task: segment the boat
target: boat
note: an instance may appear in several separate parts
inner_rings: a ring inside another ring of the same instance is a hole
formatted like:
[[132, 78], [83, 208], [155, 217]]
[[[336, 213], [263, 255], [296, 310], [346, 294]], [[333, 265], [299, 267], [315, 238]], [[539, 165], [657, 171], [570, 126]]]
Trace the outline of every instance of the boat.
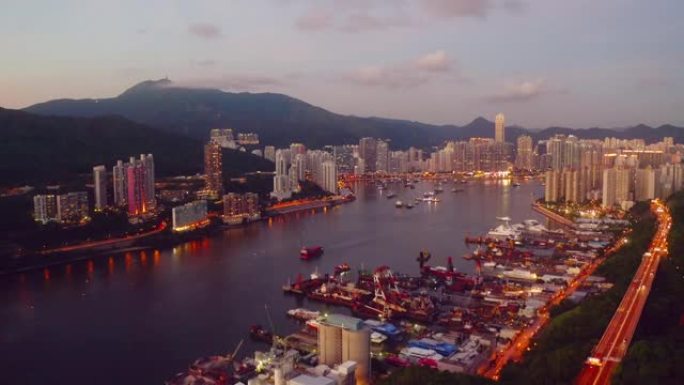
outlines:
[[395, 205], [398, 209], [399, 208], [403, 207], [403, 202], [399, 200], [398, 199], [395, 203]]
[[260, 325], [252, 325], [250, 329], [250, 336], [255, 340], [265, 342], [270, 344], [273, 340], [273, 334], [264, 328]]
[[425, 202], [435, 203], [440, 202], [440, 199], [435, 197], [426, 197], [421, 200]]
[[451, 190], [454, 193], [462, 192], [465, 190], [462, 188], [456, 187]]
[[411, 209], [415, 206], [411, 203], [407, 203], [405, 206], [406, 209]]
[[310, 259], [319, 257], [323, 255], [323, 249], [321, 246], [307, 247], [306, 246], [301, 248], [300, 253], [300, 259], [304, 260], [308, 260]]
[[434, 188], [434, 194], [442, 193], [444, 191], [442, 187], [437, 186], [437, 187]]
[[376, 332], [372, 332], [370, 338], [371, 342], [375, 344], [381, 344], [384, 342], [388, 339], [388, 337], [380, 333]]
[[391, 199], [397, 196], [397, 194], [393, 192], [389, 192], [386, 196], [387, 199]]
[[343, 263], [338, 265], [334, 268], [334, 275], [340, 275], [343, 273], [349, 272], [351, 269], [350, 265], [347, 263]]
[[319, 318], [321, 314], [319, 311], [315, 311], [309, 310], [302, 308], [297, 308], [295, 309], [291, 309], [287, 311], [287, 315], [298, 320], [302, 321], [306, 321]]
[[512, 187], [520, 187], [521, 185], [521, 184], [517, 182], [514, 182], [510, 185], [512, 185]]
[[521, 237], [521, 232], [509, 224], [511, 220], [509, 217], [498, 217], [497, 219], [503, 222], [502, 224], [490, 230], [487, 234], [488, 237], [493, 239], [500, 240], [519, 240]]
[[430, 197], [434, 197], [435, 193], [432, 191], [428, 191], [423, 194], [423, 196], [427, 198]]

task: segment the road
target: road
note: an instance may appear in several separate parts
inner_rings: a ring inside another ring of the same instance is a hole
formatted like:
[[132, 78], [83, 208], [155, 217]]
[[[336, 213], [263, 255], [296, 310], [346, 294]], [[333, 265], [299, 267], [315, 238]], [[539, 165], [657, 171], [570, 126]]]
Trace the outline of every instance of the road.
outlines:
[[91, 249], [115, 246], [120, 243], [126, 243], [135, 241], [144, 238], [163, 232], [167, 226], [166, 222], [162, 221], [155, 229], [145, 232], [126, 236], [118, 238], [111, 238], [103, 240], [85, 242], [73, 245], [59, 247], [50, 249], [42, 250], [38, 253], [46, 255], [55, 253], [81, 251]]
[[601, 385], [610, 384], [613, 371], [624, 357], [632, 339], [653, 283], [661, 258], [667, 255], [667, 240], [672, 222], [671, 216], [666, 205], [660, 201], [656, 200], [651, 203], [651, 209], [658, 219], [658, 229], [633, 278], [618, 307], [598, 344], [594, 348], [591, 356], [585, 364], [576, 381], [576, 385]]
[[603, 258], [597, 259], [587, 266], [569, 283], [568, 287], [558, 292], [549, 300], [545, 306], [539, 309], [537, 317], [534, 322], [520, 332], [511, 343], [503, 352], [495, 353], [493, 364], [490, 364], [491, 360], [489, 360], [478, 369], [478, 374], [493, 380], [498, 380], [502, 369], [511, 361], [516, 361], [522, 358], [529, 346], [533, 338], [546, 324], [550, 320], [549, 309], [559, 304], [569, 296], [573, 294], [607, 257], [615, 252], [627, 243], [627, 237], [617, 240], [613, 246], [605, 251]]

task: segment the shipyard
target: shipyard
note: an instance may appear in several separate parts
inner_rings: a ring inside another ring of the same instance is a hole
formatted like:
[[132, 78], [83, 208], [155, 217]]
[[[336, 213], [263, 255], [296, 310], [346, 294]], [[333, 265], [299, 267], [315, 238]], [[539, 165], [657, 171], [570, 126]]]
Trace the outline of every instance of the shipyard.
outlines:
[[[576, 302], [612, 287], [601, 277], [592, 275], [597, 266], [609, 255], [626, 242], [630, 222], [623, 218], [576, 218], [571, 225], [548, 220], [549, 228], [533, 218], [516, 223], [510, 217], [496, 217], [490, 230], [482, 234], [464, 236], [463, 241], [469, 252], [460, 256], [434, 256], [427, 249], [401, 257], [414, 259], [415, 271], [393, 271], [388, 263], [369, 268], [341, 262], [330, 271], [320, 272], [316, 266], [293, 277], [286, 277], [281, 289], [285, 295], [294, 296], [301, 306], [287, 310], [287, 317], [300, 327], [293, 333], [278, 336], [268, 306], [263, 307], [266, 324], [254, 323], [244, 336], [264, 344], [262, 349], [235, 361], [236, 353], [199, 359], [184, 372], [179, 373], [167, 384], [191, 384], [200, 383], [261, 385], [272, 384], [337, 384], [370, 383], [399, 368], [416, 365], [443, 371], [476, 375], [495, 374], [508, 360], [520, 358], [514, 353], [525, 349], [531, 338], [548, 319], [549, 308], [565, 300]], [[327, 259], [322, 246], [302, 247], [300, 259], [307, 261], [313, 256]], [[474, 273], [461, 272], [453, 264], [457, 257], [474, 264]], [[330, 333], [344, 333], [343, 341], [350, 341], [348, 347], [332, 346], [341, 342]], [[433, 198], [437, 190], [424, 194]], [[340, 348], [345, 354], [330, 352]]]

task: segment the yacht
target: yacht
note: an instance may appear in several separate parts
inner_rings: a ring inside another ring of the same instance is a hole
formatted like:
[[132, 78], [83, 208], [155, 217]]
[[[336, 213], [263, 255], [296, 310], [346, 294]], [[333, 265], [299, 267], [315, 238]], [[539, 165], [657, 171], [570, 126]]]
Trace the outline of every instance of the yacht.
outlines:
[[494, 239], [499, 240], [519, 240], [521, 237], [521, 231], [510, 225], [511, 218], [507, 217], [497, 217], [498, 220], [504, 222], [488, 232], [487, 236]]

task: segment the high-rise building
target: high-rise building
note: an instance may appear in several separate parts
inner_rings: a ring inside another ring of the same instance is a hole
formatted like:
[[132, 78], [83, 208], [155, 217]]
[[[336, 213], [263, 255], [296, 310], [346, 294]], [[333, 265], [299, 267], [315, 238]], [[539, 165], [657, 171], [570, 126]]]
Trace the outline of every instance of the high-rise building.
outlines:
[[504, 114], [500, 113], [495, 116], [495, 141], [498, 143], [504, 143], [505, 141], [505, 119]]
[[560, 172], [556, 170], [548, 170], [545, 174], [545, 202], [556, 202], [560, 200], [560, 187], [561, 183], [560, 176]]
[[148, 155], [140, 154], [140, 160], [143, 166], [144, 178], [144, 186], [145, 212], [156, 210], [155, 178], [155, 174], [154, 159], [152, 154], [146, 154]]
[[127, 167], [120, 159], [113, 168], [112, 171], [113, 189], [113, 193], [114, 205], [120, 207], [127, 207], [127, 200], [128, 188], [126, 183], [127, 179], [126, 171]]
[[521, 169], [526, 169], [528, 170], [533, 168], [533, 142], [531, 136], [527, 135], [522, 135], [517, 138], [517, 145], [516, 166]]
[[106, 169], [104, 165], [98, 165], [93, 168], [94, 194], [95, 202], [94, 207], [96, 211], [100, 211], [104, 209], [107, 205], [107, 188]]
[[222, 170], [223, 166], [222, 159], [222, 148], [217, 142], [211, 141], [204, 146], [205, 185], [206, 196], [216, 199], [223, 194], [223, 181]]
[[637, 169], [635, 173], [635, 193], [634, 191], [635, 201], [641, 201], [653, 199], [658, 196], [658, 192], [656, 188], [658, 180], [656, 170], [655, 170], [649, 166], [642, 169]]
[[271, 162], [275, 162], [275, 147], [273, 146], [267, 145], [269, 146], [265, 146], [263, 156], [264, 154], [264, 158], [271, 161]]
[[340, 146], [335, 146], [333, 149], [333, 153], [337, 167], [339, 172], [345, 174], [350, 174], [354, 172], [355, 163], [355, 159], [354, 154], [355, 146], [349, 145], [344, 145]]
[[196, 201], [190, 202], [180, 206], [174, 207], [172, 210], [172, 229], [176, 232], [182, 232], [194, 230], [205, 226], [209, 224], [207, 208], [207, 200], [198, 200]]
[[248, 221], [256, 220], [260, 218], [260, 211], [258, 194], [254, 193], [236, 194], [238, 193], [229, 193], [223, 196], [223, 203], [224, 207], [223, 222], [230, 224], [239, 224]]
[[318, 341], [319, 363], [331, 366], [348, 361], [352, 361], [356, 362], [358, 366], [356, 372], [357, 380], [366, 383], [370, 378], [371, 369], [370, 354], [370, 330], [364, 326], [364, 322], [357, 318], [336, 314], [329, 314], [320, 324], [318, 330]]
[[88, 192], [82, 191], [80, 192], [73, 192], [62, 194], [57, 196], [57, 218], [60, 223], [70, 223], [74, 224], [79, 223], [88, 218], [89, 214]]
[[327, 160], [322, 163], [323, 175], [322, 179], [323, 183], [321, 187], [326, 191], [333, 194], [337, 194], [338, 190], [337, 185], [337, 170], [335, 162], [332, 160]]
[[237, 145], [234, 138], [233, 130], [230, 128], [215, 128], [210, 131], [210, 142], [216, 142], [220, 147], [225, 148], [236, 149]]
[[623, 168], [610, 168], [603, 171], [603, 183], [602, 206], [606, 208], [616, 205], [622, 205], [623, 202], [630, 200], [631, 174], [631, 170]]
[[377, 144], [376, 139], [368, 137], [360, 138], [359, 145], [359, 157], [364, 160], [365, 167], [363, 170], [364, 173], [372, 173], [376, 171], [377, 161]]
[[58, 217], [57, 206], [57, 199], [55, 195], [51, 194], [44, 195], [37, 195], [33, 197], [34, 209], [34, 220], [43, 224], [46, 224], [51, 221], [59, 221]]
[[389, 154], [389, 147], [388, 143], [382, 140], [377, 140], [376, 157], [376, 164], [375, 171], [380, 172], [388, 172]]
[[292, 189], [290, 181], [289, 168], [288, 169], [289, 150], [282, 150], [278, 149], [275, 154], [275, 169], [273, 191], [271, 192], [271, 196], [280, 200], [290, 198], [292, 195]]

